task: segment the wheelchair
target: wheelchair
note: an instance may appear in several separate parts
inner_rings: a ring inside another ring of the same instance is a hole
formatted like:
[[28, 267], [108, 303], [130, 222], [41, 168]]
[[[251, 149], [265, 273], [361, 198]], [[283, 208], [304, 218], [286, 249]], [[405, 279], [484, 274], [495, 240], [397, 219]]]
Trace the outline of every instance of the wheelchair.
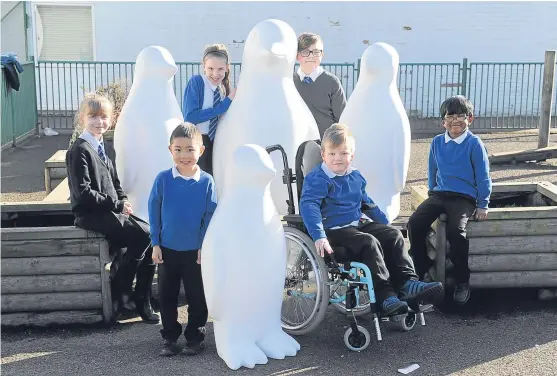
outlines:
[[318, 255], [313, 241], [308, 235], [300, 215], [295, 213], [294, 196], [292, 184], [296, 183], [297, 200], [301, 195], [304, 178], [311, 170], [322, 162], [321, 152], [319, 141], [305, 141], [297, 150], [294, 175], [289, 166], [287, 156], [281, 145], [273, 145], [266, 148], [268, 154], [278, 150], [282, 155], [284, 168], [283, 173], [283, 181], [288, 191], [288, 214], [283, 217], [285, 235], [287, 248], [287, 265], [281, 313], [281, 324], [284, 331], [292, 335], [303, 335], [314, 331], [322, 322], [329, 305], [348, 318], [350, 325], [344, 334], [344, 345], [352, 351], [363, 351], [369, 346], [371, 339], [369, 331], [357, 322], [359, 317], [371, 314], [375, 329], [377, 340], [382, 341], [380, 322], [393, 322], [403, 331], [411, 331], [418, 320], [425, 325], [424, 313], [432, 308], [432, 304], [422, 305], [416, 301], [407, 301], [410, 311], [406, 314], [391, 316], [382, 316], [380, 308], [376, 301], [370, 269], [364, 264], [359, 262], [337, 262], [334, 253], [323, 258]]

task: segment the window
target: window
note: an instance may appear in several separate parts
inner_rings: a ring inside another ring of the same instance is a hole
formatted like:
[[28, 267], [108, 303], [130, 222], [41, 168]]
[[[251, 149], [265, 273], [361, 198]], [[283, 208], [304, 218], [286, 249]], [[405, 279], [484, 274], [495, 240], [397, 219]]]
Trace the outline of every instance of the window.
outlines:
[[94, 60], [93, 41], [93, 27], [91, 6], [40, 5], [37, 5], [36, 19], [37, 39], [37, 47], [40, 60], [84, 60], [89, 61]]

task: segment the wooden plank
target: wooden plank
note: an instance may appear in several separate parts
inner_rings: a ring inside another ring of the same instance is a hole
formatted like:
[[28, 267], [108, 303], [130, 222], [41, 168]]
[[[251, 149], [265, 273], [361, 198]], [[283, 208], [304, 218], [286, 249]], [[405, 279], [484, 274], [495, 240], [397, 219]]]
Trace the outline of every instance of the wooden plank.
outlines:
[[498, 153], [493, 154], [489, 156], [489, 160], [490, 164], [496, 164], [511, 163], [533, 161], [540, 161], [548, 159], [557, 158], [557, 146], [550, 146], [536, 149], [532, 149], [508, 152]]
[[64, 167], [65, 167], [65, 159], [67, 150], [59, 150], [52, 155], [49, 159], [45, 161], [45, 168]]
[[112, 261], [109, 252], [109, 245], [107, 241], [101, 242], [100, 253], [99, 252], [100, 258], [99, 260], [101, 273], [102, 298], [103, 314], [104, 322], [108, 324], [114, 319], [114, 315], [111, 292], [110, 271], [110, 265]]
[[66, 275], [14, 276], [1, 276], [2, 290], [2, 294], [48, 293], [55, 292], [90, 291], [101, 291], [101, 275], [97, 274], [64, 274]]
[[557, 251], [550, 253], [539, 253], [517, 254], [469, 255], [469, 267], [472, 272], [505, 271], [529, 271], [552, 270], [557, 270]]
[[0, 205], [1, 205], [0, 209], [2, 213], [10, 213], [31, 212], [35, 212], [50, 211], [54, 212], [58, 211], [63, 212], [71, 212], [71, 207], [69, 202], [46, 202], [42, 200], [40, 201], [12, 202], [1, 202]]
[[557, 186], [549, 182], [539, 182], [537, 188], [538, 192], [556, 202], [557, 204]]
[[41, 257], [19, 258], [3, 258], [0, 260], [2, 269], [2, 276], [43, 275], [76, 274], [100, 274], [99, 261], [99, 256], [65, 256], [63, 257]]
[[84, 239], [47, 239], [43, 240], [33, 240], [11, 241], [2, 242], [2, 257], [6, 258], [15, 257], [37, 257], [60, 256], [74, 256], [95, 255], [99, 255], [99, 240], [91, 241]]
[[84, 310], [80, 311], [58, 311], [42, 313], [29, 312], [13, 313], [6, 313], [1, 315], [2, 322], [2, 326], [40, 326], [40, 327], [53, 325], [86, 324], [92, 324], [102, 322], [102, 316], [99, 312], [99, 310]]
[[93, 241], [93, 239], [103, 238], [105, 237], [101, 234], [89, 231], [73, 226], [55, 226], [51, 227], [37, 227], [15, 228], [1, 228], [1, 238], [2, 242], [13, 240], [26, 240], [61, 239], [85, 239], [89, 241]]
[[547, 218], [543, 219], [532, 219], [498, 220], [489, 220], [480, 222], [472, 221], [468, 223], [468, 229], [467, 233], [470, 238], [474, 237], [495, 236], [512, 236], [535, 235], [552, 235], [557, 234], [557, 220], [554, 218]]
[[65, 202], [70, 200], [70, 192], [68, 182], [68, 178], [65, 178], [52, 192], [45, 197], [43, 201], [52, 202]]
[[557, 287], [557, 270], [547, 270], [543, 271], [531, 271], [509, 272], [493, 272], [471, 273], [470, 278], [470, 284], [472, 288], [524, 288], [547, 287]]
[[536, 192], [537, 188], [537, 183], [512, 182], [495, 182], [492, 186], [492, 193], [498, 193], [519, 192]]
[[[557, 218], [557, 206], [540, 206], [538, 207], [519, 207], [497, 208], [489, 209], [488, 220], [496, 220], [519, 219], [530, 219], [553, 218]], [[489, 223], [488, 221], [483, 223]]]
[[557, 250], [557, 235], [545, 235], [541, 236], [521, 236], [499, 237], [475, 237], [469, 238], [469, 254], [483, 254], [534, 253], [552, 252]]
[[1, 313], [22, 312], [38, 312], [45, 311], [101, 309], [102, 303], [101, 292], [89, 292], [44, 293], [40, 294], [1, 294]]
[[428, 198], [428, 187], [425, 185], [416, 185], [410, 187], [411, 195], [411, 208], [412, 210], [416, 210], [419, 205]]

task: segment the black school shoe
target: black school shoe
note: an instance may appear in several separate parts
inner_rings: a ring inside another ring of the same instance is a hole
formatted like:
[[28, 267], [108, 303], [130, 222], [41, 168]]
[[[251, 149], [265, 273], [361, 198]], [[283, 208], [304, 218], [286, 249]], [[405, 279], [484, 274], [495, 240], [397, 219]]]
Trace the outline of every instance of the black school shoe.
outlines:
[[468, 283], [463, 283], [461, 284], [457, 284], [454, 291], [453, 295], [453, 299], [456, 304], [463, 305], [467, 303], [470, 298], [471, 293], [470, 292], [470, 287]]
[[200, 353], [204, 348], [204, 342], [202, 341], [200, 342], [189, 342], [187, 343], [185, 348], [182, 350], [182, 354], [187, 355], [196, 355]]
[[180, 346], [178, 345], [176, 341], [168, 341], [168, 340], [164, 342], [163, 348], [159, 354], [161, 356], [170, 357], [168, 356], [173, 356], [179, 354], [182, 350]]

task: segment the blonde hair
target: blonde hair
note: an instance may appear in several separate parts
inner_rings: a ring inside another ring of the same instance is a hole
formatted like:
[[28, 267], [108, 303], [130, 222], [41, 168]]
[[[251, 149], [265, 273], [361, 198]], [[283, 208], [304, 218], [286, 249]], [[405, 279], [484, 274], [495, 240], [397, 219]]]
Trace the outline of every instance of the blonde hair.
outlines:
[[107, 97], [94, 93], [89, 93], [85, 95], [75, 116], [74, 123], [75, 128], [77, 132], [81, 133], [84, 128], [83, 119], [85, 115], [106, 115], [112, 117], [114, 109], [113, 105]]
[[230, 82], [230, 73], [229, 54], [227, 49], [224, 44], [211, 44], [206, 46], [203, 55], [202, 63], [205, 64], [206, 58], [220, 58], [226, 61], [227, 70], [225, 76], [222, 82], [225, 90], [225, 96], [229, 95], [231, 91]]
[[335, 123], [330, 126], [324, 133], [321, 145], [321, 149], [324, 151], [327, 146], [334, 148], [340, 147], [346, 145], [354, 151], [355, 149], [355, 140], [351, 133], [349, 129], [345, 124]]
[[320, 35], [313, 33], [305, 32], [307, 33], [302, 33], [298, 38], [298, 53], [302, 51], [319, 42], [323, 43], [321, 38]]

